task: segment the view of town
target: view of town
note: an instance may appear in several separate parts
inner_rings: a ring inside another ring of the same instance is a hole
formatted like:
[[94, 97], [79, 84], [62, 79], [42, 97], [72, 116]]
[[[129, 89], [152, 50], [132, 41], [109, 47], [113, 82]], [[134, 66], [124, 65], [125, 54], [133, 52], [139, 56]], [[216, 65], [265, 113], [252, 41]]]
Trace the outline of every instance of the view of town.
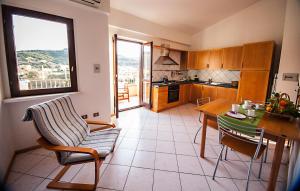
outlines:
[[20, 90], [40, 89], [47, 88], [53, 88], [70, 87], [70, 72], [68, 54], [68, 49], [61, 50], [27, 50], [17, 51], [18, 71]]

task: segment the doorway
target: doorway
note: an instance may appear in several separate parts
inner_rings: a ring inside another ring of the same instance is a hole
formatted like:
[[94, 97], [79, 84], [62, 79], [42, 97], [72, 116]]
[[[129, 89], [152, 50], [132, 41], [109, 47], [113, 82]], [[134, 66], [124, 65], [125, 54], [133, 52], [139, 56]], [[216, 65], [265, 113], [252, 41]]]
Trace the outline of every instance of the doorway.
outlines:
[[151, 105], [151, 90], [152, 68], [152, 42], [147, 43], [143, 43], [135, 41], [119, 38], [114, 34], [114, 52], [114, 98], [115, 96], [114, 105], [114, 112], [118, 118], [118, 112], [120, 112], [135, 108], [144, 106], [150, 109]]

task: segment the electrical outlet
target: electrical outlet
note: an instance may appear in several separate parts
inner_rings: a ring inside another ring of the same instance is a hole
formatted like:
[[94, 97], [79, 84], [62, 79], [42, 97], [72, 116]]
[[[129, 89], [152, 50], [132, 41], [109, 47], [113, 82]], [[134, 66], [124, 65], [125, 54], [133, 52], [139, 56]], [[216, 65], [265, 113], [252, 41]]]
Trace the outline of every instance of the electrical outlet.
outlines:
[[94, 73], [100, 73], [100, 64], [95, 64], [93, 65], [94, 69]]
[[95, 112], [94, 114], [93, 112], [93, 117], [98, 117], [99, 116], [99, 112]]
[[80, 116], [84, 119], [87, 119], [88, 117], [88, 115], [87, 114]]

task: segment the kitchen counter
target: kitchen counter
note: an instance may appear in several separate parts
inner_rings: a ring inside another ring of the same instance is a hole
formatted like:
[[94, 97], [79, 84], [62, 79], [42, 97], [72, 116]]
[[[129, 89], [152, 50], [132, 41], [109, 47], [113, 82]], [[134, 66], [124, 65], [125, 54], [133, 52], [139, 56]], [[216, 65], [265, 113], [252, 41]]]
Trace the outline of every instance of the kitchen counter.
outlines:
[[189, 80], [191, 81], [171, 81], [167, 83], [161, 82], [153, 82], [152, 85], [154, 87], [160, 87], [167, 86], [175, 84], [198, 84], [210, 86], [214, 86], [228, 88], [233, 88], [237, 89], [239, 87], [235, 87], [233, 86], [229, 83], [218, 83], [214, 82], [210, 83], [203, 81], [195, 81]]

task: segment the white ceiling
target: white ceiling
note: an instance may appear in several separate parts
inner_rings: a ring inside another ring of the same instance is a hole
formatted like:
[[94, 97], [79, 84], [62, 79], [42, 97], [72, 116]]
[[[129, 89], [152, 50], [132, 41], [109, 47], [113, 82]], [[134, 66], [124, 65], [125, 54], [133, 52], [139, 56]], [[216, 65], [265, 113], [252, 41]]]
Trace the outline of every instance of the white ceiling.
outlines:
[[173, 29], [184, 32], [190, 34], [194, 34], [207, 27], [225, 18], [230, 16], [239, 11], [246, 8], [259, 0], [111, 0], [111, 7], [127, 13]]

